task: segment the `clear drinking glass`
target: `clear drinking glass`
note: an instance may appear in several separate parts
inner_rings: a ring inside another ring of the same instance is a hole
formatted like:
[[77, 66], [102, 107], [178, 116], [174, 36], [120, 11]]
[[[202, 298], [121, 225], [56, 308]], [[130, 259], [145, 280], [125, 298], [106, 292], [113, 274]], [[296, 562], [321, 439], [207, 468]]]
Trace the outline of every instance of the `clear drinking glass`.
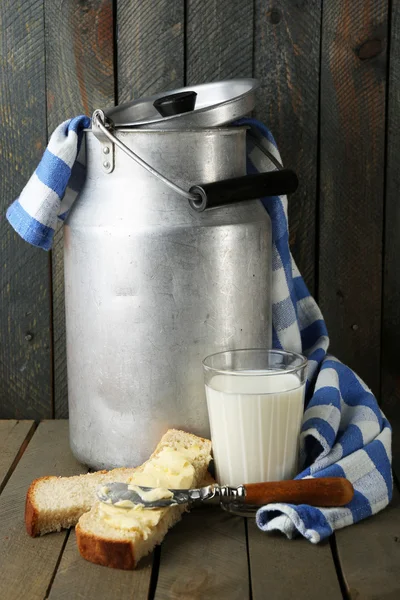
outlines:
[[222, 485], [238, 486], [242, 484], [291, 479], [297, 474], [300, 429], [303, 414], [307, 359], [300, 354], [278, 350], [247, 349], [227, 351], [209, 356], [203, 362], [207, 401], [217, 481]]

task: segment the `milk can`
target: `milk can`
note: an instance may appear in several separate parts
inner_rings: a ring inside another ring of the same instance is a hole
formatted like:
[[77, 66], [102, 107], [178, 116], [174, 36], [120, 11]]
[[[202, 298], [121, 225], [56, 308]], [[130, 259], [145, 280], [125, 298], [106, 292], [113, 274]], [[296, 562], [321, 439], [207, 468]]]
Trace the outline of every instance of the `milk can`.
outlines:
[[230, 124], [253, 109], [256, 80], [242, 79], [183, 88], [92, 114], [92, 128], [85, 131], [87, 173], [85, 183], [65, 223], [64, 245], [70, 442], [77, 459], [95, 469], [137, 465], [146, 460], [167, 428], [176, 427], [205, 437], [210, 435], [202, 374], [202, 359], [211, 353], [234, 348], [271, 347], [271, 236], [269, 216], [257, 197], [290, 192], [296, 184], [292, 172], [272, 172], [246, 177], [246, 128]]

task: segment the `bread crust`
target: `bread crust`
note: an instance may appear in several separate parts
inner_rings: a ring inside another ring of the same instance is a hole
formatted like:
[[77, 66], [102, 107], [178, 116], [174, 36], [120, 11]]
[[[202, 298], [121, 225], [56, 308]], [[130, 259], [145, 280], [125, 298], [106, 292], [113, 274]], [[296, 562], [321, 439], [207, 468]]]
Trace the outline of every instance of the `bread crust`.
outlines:
[[117, 569], [132, 570], [136, 567], [134, 548], [129, 540], [109, 540], [100, 538], [95, 535], [82, 530], [78, 522], [75, 529], [78, 549], [82, 557], [86, 560], [93, 563]]
[[37, 484], [42, 481], [51, 479], [53, 476], [46, 476], [33, 480], [29, 487], [26, 498], [25, 509], [25, 524], [27, 532], [31, 537], [37, 537], [40, 532], [38, 525], [39, 519], [39, 513], [35, 505], [34, 494]]
[[[51, 480], [64, 479], [59, 476], [43, 476], [32, 481], [27, 492], [25, 504], [25, 516], [24, 516], [26, 531], [32, 538], [41, 535], [40, 510], [35, 499], [35, 494], [38, 486], [46, 481]], [[105, 470], [95, 472], [98, 474], [104, 474], [109, 473]], [[84, 477], [88, 474], [83, 474], [76, 477]]]

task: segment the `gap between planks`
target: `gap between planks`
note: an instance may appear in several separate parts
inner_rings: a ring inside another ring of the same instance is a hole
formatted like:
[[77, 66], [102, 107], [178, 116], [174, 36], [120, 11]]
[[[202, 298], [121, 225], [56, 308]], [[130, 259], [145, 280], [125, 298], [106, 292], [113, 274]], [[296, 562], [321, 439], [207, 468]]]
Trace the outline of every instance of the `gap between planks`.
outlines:
[[230, 600], [242, 600], [249, 597], [248, 565], [246, 547], [245, 525], [242, 518], [229, 515], [216, 506], [194, 508], [189, 515], [183, 515], [182, 521], [172, 528], [164, 539], [161, 549], [161, 559], [155, 596], [155, 600], [188, 600], [206, 598], [230, 598]]
[[391, 599], [400, 598], [400, 495], [398, 487], [394, 484], [392, 503], [379, 513], [368, 518], [358, 523], [337, 531], [335, 537], [337, 560], [344, 586], [344, 600], [375, 600], [379, 598]]
[[329, 542], [325, 542], [315, 545], [301, 537], [289, 540], [279, 532], [267, 534], [258, 529], [253, 518], [247, 523], [248, 533], [249, 568], [251, 574], [252, 600], [263, 600], [279, 598], [279, 600], [291, 600], [295, 597], [299, 600], [342, 600], [342, 595]]
[[26, 493], [32, 480], [38, 477], [52, 475], [75, 475], [84, 472], [85, 468], [74, 459], [69, 449], [67, 421], [44, 421], [38, 426], [9, 479], [0, 497], [0, 513], [2, 517], [0, 521], [0, 563], [2, 567], [2, 576], [0, 580], [0, 597], [9, 600], [18, 600], [26, 595], [26, 590], [29, 589], [30, 600], [43, 600], [46, 593], [65, 538], [66, 533], [54, 534], [34, 539], [28, 536], [24, 522], [24, 510]]
[[67, 600], [71, 599], [100, 600], [118, 599], [131, 600], [145, 600], [153, 598], [148, 594], [152, 587], [153, 567], [157, 560], [155, 552], [140, 561], [138, 568], [132, 571], [108, 568], [86, 561], [80, 556], [77, 546], [75, 531], [71, 529], [60, 554], [58, 563], [55, 567], [48, 591], [48, 600]]
[[0, 494], [1, 494], [15, 469], [36, 429], [36, 425], [34, 421], [30, 420], [23, 421], [15, 420], [4, 420], [0, 422]]

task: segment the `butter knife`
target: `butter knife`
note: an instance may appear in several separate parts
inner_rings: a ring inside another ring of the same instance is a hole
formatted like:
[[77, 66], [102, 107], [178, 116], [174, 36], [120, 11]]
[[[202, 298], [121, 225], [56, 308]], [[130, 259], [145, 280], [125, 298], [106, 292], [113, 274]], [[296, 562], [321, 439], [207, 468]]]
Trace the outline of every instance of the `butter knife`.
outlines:
[[271, 503], [305, 504], [322, 507], [333, 507], [344, 506], [352, 500], [354, 493], [353, 485], [346, 479], [339, 477], [330, 478], [311, 478], [299, 480], [290, 480], [239, 485], [238, 487], [222, 486], [216, 484], [194, 489], [176, 489], [154, 488], [118, 482], [108, 483], [97, 488], [97, 497], [102, 502], [128, 508], [141, 505], [147, 508], [162, 508], [175, 505], [185, 504], [196, 501], [208, 501], [216, 498], [222, 503], [240, 503], [260, 506]]

